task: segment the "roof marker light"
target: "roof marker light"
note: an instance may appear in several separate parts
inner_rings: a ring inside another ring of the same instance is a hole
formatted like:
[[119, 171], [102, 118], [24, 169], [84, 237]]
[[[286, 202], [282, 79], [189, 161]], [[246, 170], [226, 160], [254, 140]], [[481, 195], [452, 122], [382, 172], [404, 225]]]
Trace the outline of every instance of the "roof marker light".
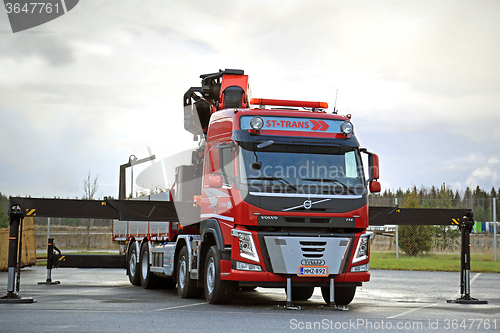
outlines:
[[260, 106], [266, 105], [271, 106], [294, 107], [317, 108], [324, 109], [328, 109], [328, 102], [321, 102], [301, 101], [287, 100], [269, 99], [253, 98], [249, 101], [251, 105], [262, 105]]
[[250, 121], [250, 126], [251, 126], [253, 130], [258, 131], [263, 127], [264, 123], [263, 119], [262, 118], [258, 116], [254, 116]]
[[345, 121], [341, 124], [340, 128], [342, 133], [347, 136], [352, 134], [353, 132], [353, 124], [349, 121]]

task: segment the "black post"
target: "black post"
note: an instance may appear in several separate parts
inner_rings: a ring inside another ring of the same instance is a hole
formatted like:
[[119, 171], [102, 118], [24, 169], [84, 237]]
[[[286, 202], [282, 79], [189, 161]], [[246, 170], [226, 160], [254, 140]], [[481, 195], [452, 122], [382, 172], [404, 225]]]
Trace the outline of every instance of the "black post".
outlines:
[[481, 301], [470, 296], [470, 233], [474, 224], [474, 222], [472, 216], [463, 216], [462, 222], [460, 226], [461, 232], [461, 261], [460, 284], [460, 289], [461, 297], [455, 300], [448, 300], [447, 303], [472, 304], [487, 304], [487, 301]]
[[10, 223], [9, 242], [8, 272], [7, 296], [0, 298], [0, 303], [31, 303], [35, 301], [30, 298], [23, 298], [18, 295], [14, 290], [15, 280], [15, 271], [18, 264], [17, 260], [19, 236], [19, 229], [20, 223], [24, 216], [22, 209], [19, 205], [13, 205], [9, 210]]
[[18, 252], [17, 272], [16, 281], [16, 292], [19, 293], [20, 287], [20, 277], [21, 273], [22, 257], [22, 243], [23, 223], [24, 218], [21, 218], [19, 222], [19, 233]]
[[60, 284], [60, 281], [52, 281], [51, 276], [51, 270], [54, 266], [53, 260], [54, 258], [54, 238], [48, 238], [47, 251], [47, 277], [45, 282], [38, 282], [38, 284], [50, 285], [51, 284]]
[[118, 199], [121, 200], [125, 200], [126, 198], [126, 172], [125, 174], [126, 167], [128, 167], [130, 163], [128, 163], [120, 165], [119, 184], [119, 194]]
[[470, 236], [467, 230], [467, 228], [464, 223], [461, 227], [461, 238], [462, 242], [461, 247], [461, 264], [460, 291], [462, 297], [469, 296], [470, 292], [467, 290], [467, 286], [470, 275], [469, 276], [470, 268]]

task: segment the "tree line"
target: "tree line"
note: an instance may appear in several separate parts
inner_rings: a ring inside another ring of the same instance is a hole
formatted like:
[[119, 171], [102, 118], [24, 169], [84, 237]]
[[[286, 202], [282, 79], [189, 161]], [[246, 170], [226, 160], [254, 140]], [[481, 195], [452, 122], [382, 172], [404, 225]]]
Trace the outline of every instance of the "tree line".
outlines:
[[414, 186], [411, 188], [404, 190], [400, 188], [394, 192], [388, 188], [382, 193], [370, 194], [370, 205], [378, 206], [389, 205], [394, 205], [397, 199], [398, 205], [402, 207], [411, 197], [412, 205], [418, 204], [418, 208], [442, 208], [446, 209], [459, 208], [463, 208], [472, 209], [474, 216], [474, 220], [478, 222], [488, 222], [493, 221], [493, 198], [496, 198], [496, 212], [497, 222], [500, 217], [500, 186], [496, 190], [493, 186], [489, 192], [478, 186], [474, 188], [467, 187], [462, 193], [457, 190], [454, 190], [448, 187], [444, 183], [440, 186], [424, 187], [418, 188]]
[[[419, 189], [415, 186], [404, 191], [401, 188], [394, 192], [387, 190], [380, 194], [370, 194], [370, 205], [378, 206], [389, 205], [393, 205], [397, 203], [399, 207], [406, 208], [442, 208], [446, 209], [459, 208], [465, 208], [472, 209], [475, 222], [489, 222], [493, 221], [493, 199], [496, 198], [496, 216], [498, 221], [500, 210], [500, 187], [497, 191], [493, 186], [490, 193], [477, 186], [474, 190], [468, 187], [461, 195], [458, 190], [453, 191], [444, 184], [439, 187], [433, 186], [430, 188], [422, 187]], [[398, 229], [398, 244], [400, 249], [408, 256], [416, 256], [427, 252], [434, 248], [443, 251], [447, 249], [457, 249], [460, 245], [460, 231], [457, 227], [445, 226], [411, 225], [401, 225]]]

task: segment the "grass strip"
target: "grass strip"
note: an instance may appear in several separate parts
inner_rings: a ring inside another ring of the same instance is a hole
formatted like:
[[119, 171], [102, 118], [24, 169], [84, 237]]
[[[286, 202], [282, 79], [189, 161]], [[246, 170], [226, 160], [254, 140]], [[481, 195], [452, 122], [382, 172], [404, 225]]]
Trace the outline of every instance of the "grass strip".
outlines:
[[[399, 270], [424, 271], [435, 271], [460, 272], [460, 254], [427, 254], [411, 257], [400, 254], [398, 260], [395, 253], [390, 253], [372, 252], [370, 255], [370, 269]], [[494, 262], [494, 255], [476, 254], [471, 254], [471, 272], [500, 273], [500, 262]]]

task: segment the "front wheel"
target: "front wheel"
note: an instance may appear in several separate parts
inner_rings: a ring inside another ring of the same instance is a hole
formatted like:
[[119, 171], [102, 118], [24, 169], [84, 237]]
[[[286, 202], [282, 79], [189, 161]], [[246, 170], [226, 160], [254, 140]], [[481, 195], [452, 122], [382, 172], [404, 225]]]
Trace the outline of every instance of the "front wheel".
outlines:
[[314, 287], [292, 287], [292, 301], [305, 301], [312, 297], [312, 296], [314, 292]]
[[127, 273], [129, 277], [129, 280], [132, 285], [138, 286], [141, 284], [139, 274], [137, 262], [138, 257], [135, 243], [132, 243], [129, 250], [128, 254]]
[[208, 251], [205, 263], [205, 274], [204, 283], [205, 297], [208, 303], [215, 304], [223, 304], [231, 302], [234, 293], [236, 289], [237, 284], [233, 281], [221, 280], [220, 275], [220, 259], [219, 252], [216, 246], [212, 246]]
[[[335, 304], [339, 306], [342, 306], [350, 304], [355, 296], [356, 289], [355, 285], [351, 287], [335, 287], [334, 292], [334, 296]], [[324, 301], [328, 304], [329, 304], [330, 292], [330, 288], [328, 287], [322, 287], [321, 290]]]

